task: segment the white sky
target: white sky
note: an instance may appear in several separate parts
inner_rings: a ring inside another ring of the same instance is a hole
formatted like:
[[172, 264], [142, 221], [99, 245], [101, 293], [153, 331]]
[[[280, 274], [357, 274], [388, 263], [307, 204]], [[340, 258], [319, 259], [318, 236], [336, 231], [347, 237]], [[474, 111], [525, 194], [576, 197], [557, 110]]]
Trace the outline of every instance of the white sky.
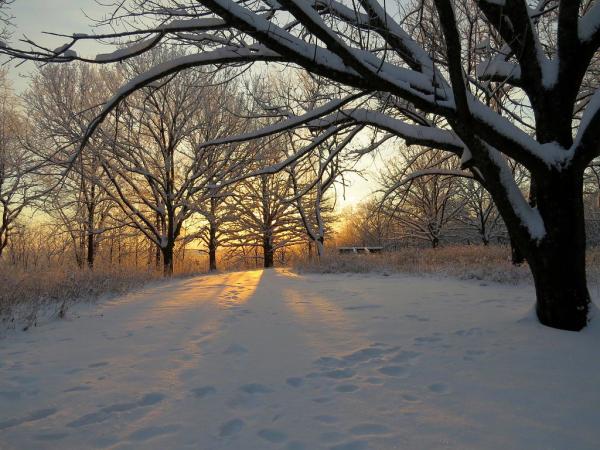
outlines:
[[[42, 32], [50, 32], [66, 34], [81, 33], [90, 33], [93, 29], [93, 20], [88, 17], [100, 18], [109, 10], [97, 4], [95, 0], [15, 0], [11, 10], [15, 26], [12, 41], [14, 46], [17, 40], [25, 36], [50, 48], [54, 48], [63, 44], [66, 40], [59, 37], [49, 36]], [[345, 196], [340, 188], [338, 191], [338, 207], [343, 208], [357, 203], [366, 198], [376, 185], [373, 173], [382, 163], [377, 164], [369, 157], [365, 157], [359, 164], [359, 169], [362, 176], [352, 174], [347, 177], [347, 182], [352, 184], [345, 189]], [[11, 67], [10, 75], [17, 92], [22, 92], [27, 86], [27, 74], [33, 70], [33, 63], [26, 63], [18, 67]], [[79, 44], [77, 50], [81, 53], [92, 55], [101, 51], [98, 46], [90, 43], [86, 46]]]

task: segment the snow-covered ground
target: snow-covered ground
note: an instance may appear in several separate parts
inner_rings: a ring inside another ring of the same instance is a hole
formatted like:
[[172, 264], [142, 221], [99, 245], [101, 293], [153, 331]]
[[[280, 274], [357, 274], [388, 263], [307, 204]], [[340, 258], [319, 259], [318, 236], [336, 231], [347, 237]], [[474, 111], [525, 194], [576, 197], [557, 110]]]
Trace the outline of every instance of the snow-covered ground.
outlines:
[[91, 307], [79, 307], [79, 319], [56, 321], [25, 333], [13, 332], [0, 341], [0, 449], [216, 449], [363, 450], [456, 448], [461, 449], [594, 449], [600, 447], [600, 329], [596, 325], [579, 334], [543, 328], [531, 318], [532, 288], [409, 276], [345, 275], [295, 275], [279, 270], [222, 274], [171, 282]]

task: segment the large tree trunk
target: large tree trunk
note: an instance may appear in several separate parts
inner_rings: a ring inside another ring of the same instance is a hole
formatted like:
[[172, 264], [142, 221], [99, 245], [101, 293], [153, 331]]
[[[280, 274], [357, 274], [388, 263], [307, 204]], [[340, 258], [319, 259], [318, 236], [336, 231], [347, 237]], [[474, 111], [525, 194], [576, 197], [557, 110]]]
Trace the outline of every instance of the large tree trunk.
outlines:
[[316, 241], [317, 252], [317, 256], [319, 260], [323, 256], [324, 252], [324, 238], [323, 236], [319, 236]]
[[531, 242], [524, 251], [533, 275], [536, 291], [536, 310], [538, 318], [542, 324], [559, 329], [578, 331], [586, 326], [590, 300], [586, 278], [585, 250], [586, 244], [584, 213], [582, 193], [583, 189], [583, 179], [581, 174], [564, 171], [568, 173], [555, 173], [537, 180], [537, 206], [544, 220], [546, 235], [540, 242]]
[[173, 243], [169, 242], [165, 247], [161, 248], [162, 253], [163, 265], [163, 276], [168, 277], [173, 275], [174, 265], [173, 257], [174, 251], [174, 247]]
[[87, 244], [87, 262], [88, 268], [92, 269], [94, 265], [95, 247], [94, 239], [94, 235], [93, 231], [88, 231]]
[[95, 239], [94, 230], [95, 208], [95, 204], [90, 204], [92, 205], [88, 205], [87, 234], [87, 252], [86, 259], [88, 268], [92, 269], [94, 265], [95, 251]]
[[273, 267], [274, 263], [274, 251], [271, 237], [267, 232], [263, 238], [263, 252], [264, 268], [269, 268]]
[[7, 232], [3, 229], [1, 230], [0, 231], [0, 257], [1, 259], [4, 250], [8, 242], [8, 237], [6, 236]]
[[209, 251], [209, 271], [217, 271], [216, 249], [217, 251], [217, 241], [216, 237], [217, 229], [215, 224], [211, 223], [209, 230], [209, 243], [208, 247]]
[[524, 263], [525, 259], [522, 253], [515, 242], [511, 236], [510, 240], [511, 254], [511, 261], [513, 265], [518, 266]]

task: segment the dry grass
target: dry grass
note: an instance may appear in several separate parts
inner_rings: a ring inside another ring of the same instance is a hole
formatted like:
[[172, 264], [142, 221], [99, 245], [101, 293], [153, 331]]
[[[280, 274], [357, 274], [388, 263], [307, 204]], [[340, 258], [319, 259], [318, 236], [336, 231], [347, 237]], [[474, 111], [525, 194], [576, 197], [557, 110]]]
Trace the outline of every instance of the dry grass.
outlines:
[[[77, 302], [93, 301], [105, 297], [121, 294], [140, 287], [152, 281], [164, 279], [160, 271], [124, 267], [104, 268], [96, 268], [92, 271], [74, 268], [25, 271], [9, 266], [0, 266], [0, 327], [27, 329], [41, 321], [53, 318], [62, 318], [71, 305]], [[196, 274], [200, 271], [187, 266], [175, 274], [179, 277]]]
[[[299, 260], [294, 263], [294, 267], [298, 272], [339, 273], [343, 272], [356, 273], [376, 272], [385, 273], [435, 274], [465, 279], [473, 279], [514, 284], [532, 282], [531, 275], [527, 264], [517, 267], [511, 264], [510, 257], [510, 248], [506, 246], [472, 246], [448, 246], [435, 249], [427, 248], [408, 248], [395, 252], [366, 255], [343, 255], [331, 253], [322, 257], [320, 261]], [[591, 283], [597, 283], [600, 279], [600, 249], [589, 249], [588, 254], [588, 276]]]

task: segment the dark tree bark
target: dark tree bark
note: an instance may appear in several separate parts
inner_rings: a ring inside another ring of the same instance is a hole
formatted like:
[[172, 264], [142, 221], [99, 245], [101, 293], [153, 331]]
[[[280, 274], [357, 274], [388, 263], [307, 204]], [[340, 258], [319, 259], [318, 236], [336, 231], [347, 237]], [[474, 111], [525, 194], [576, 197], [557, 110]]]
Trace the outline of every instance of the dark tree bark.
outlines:
[[512, 238], [510, 238], [511, 256], [511, 261], [513, 265], [518, 266], [524, 263], [525, 261], [524, 255], [522, 253]]
[[95, 207], [94, 203], [90, 203], [88, 206], [87, 234], [87, 253], [86, 257], [87, 263], [88, 268], [93, 269], [94, 264], [95, 252], [95, 242], [94, 227], [95, 211]]
[[268, 231], [263, 237], [263, 252], [264, 268], [270, 268], [274, 266], [274, 251], [272, 243], [272, 239]]
[[217, 261], [216, 257], [217, 245], [217, 241], [216, 236], [217, 232], [217, 228], [215, 224], [211, 222], [209, 228], [209, 243], [208, 247], [209, 253], [209, 271], [217, 271]]
[[556, 328], [577, 331], [586, 326], [590, 299], [587, 287], [585, 257], [586, 242], [583, 199], [583, 177], [576, 174], [570, 174], [568, 170], [566, 174], [556, 174], [552, 177], [547, 176], [536, 182], [542, 189], [537, 189], [537, 206], [544, 219], [547, 235], [540, 243], [533, 242], [529, 244], [527, 259], [531, 268], [536, 288], [536, 312], [541, 323]]
[[163, 263], [163, 275], [166, 277], [172, 276], [174, 268], [174, 257], [173, 259], [174, 251], [174, 246], [172, 242], [169, 242], [165, 247], [161, 248]]

